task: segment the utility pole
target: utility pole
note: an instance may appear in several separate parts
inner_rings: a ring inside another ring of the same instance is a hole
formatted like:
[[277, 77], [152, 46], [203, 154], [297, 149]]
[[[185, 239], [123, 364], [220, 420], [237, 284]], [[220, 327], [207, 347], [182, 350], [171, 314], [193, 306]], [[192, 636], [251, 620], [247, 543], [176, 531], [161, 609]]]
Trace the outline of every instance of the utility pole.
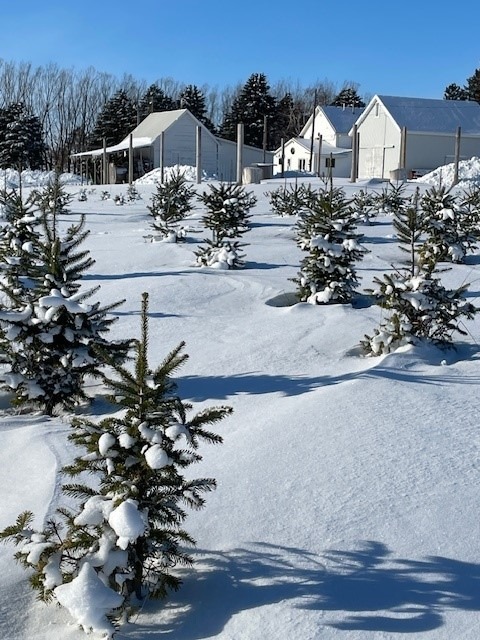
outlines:
[[315, 118], [316, 114], [317, 100], [317, 90], [315, 90], [314, 95], [314, 106], [312, 119], [311, 142], [310, 149], [309, 168], [309, 172], [312, 172], [313, 157], [314, 145]]

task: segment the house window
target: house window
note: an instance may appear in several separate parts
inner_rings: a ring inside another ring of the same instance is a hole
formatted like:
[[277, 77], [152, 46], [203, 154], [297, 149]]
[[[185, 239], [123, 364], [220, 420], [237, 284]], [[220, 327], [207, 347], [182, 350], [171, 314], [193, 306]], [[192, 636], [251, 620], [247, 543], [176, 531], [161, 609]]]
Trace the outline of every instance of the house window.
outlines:
[[379, 117], [379, 104], [377, 101], [375, 104], [375, 117]]
[[299, 158], [298, 165], [298, 169], [301, 171], [305, 171], [306, 169], [306, 162], [305, 158]]
[[326, 169], [327, 168], [335, 168], [335, 158], [326, 157], [325, 162]]

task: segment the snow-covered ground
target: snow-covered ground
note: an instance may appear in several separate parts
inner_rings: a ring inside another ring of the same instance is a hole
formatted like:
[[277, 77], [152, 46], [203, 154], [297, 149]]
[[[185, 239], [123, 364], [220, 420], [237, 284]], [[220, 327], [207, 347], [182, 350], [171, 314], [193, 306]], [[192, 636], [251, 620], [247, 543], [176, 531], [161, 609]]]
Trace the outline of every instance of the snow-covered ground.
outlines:
[[[126, 193], [126, 186], [110, 186], [111, 199], [101, 200], [102, 187], [88, 187], [88, 201], [78, 202], [79, 185], [65, 187], [76, 196], [60, 223], [67, 226], [83, 211], [91, 233], [86, 244], [96, 262], [85, 278], [85, 286], [101, 285], [97, 298], [105, 304], [125, 298], [110, 337], [139, 336], [141, 292], [150, 293], [150, 362], [155, 365], [183, 339], [190, 357], [178, 380], [181, 397], [199, 407], [228, 403], [235, 411], [218, 426], [224, 445], [202, 449], [203, 460], [194, 475], [216, 477], [219, 489], [208, 497], [205, 509], [190, 514], [184, 526], [197, 540], [194, 568], [181, 571], [185, 585], [165, 602], [147, 602], [133, 623], [120, 628], [118, 640], [195, 640], [214, 638], [221, 640], [378, 640], [382, 639], [475, 640], [479, 637], [480, 587], [479, 515], [480, 461], [478, 345], [480, 318], [466, 325], [468, 336], [458, 341], [456, 350], [412, 347], [380, 358], [361, 358], [357, 343], [380, 323], [381, 310], [360, 297], [356, 305], [317, 306], [292, 303], [293, 282], [302, 255], [294, 240], [294, 219], [272, 215], [266, 193], [280, 184], [281, 179], [247, 187], [258, 197], [250, 230], [245, 236], [246, 269], [233, 271], [196, 268], [193, 253], [205, 237], [199, 206], [190, 215], [188, 241], [181, 244], [151, 242], [147, 205], [154, 190], [153, 184], [137, 184], [142, 200], [117, 207], [112, 196]], [[3, 488], [0, 529], [13, 523], [20, 510], [32, 509], [39, 527], [61, 502], [59, 469], [73, 459], [68, 419], [13, 414], [6, 395], [0, 395], [0, 483]], [[81, 640], [84, 636], [65, 609], [37, 602], [24, 572], [13, 560], [11, 546], [0, 546], [0, 637], [4, 640]], [[360, 228], [369, 252], [359, 266], [363, 289], [401, 258], [388, 215]], [[480, 289], [480, 251], [442, 275], [449, 287], [470, 282], [468, 300], [477, 303]], [[101, 386], [91, 386], [90, 418], [103, 417], [107, 408]], [[382, 184], [340, 182], [348, 194], [361, 189], [382, 189]]]

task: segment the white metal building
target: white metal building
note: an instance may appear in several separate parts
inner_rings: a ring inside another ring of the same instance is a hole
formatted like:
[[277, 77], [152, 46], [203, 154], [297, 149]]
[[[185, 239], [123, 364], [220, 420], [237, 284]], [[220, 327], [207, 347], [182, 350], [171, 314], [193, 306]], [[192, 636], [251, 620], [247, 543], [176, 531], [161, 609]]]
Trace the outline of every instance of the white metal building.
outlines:
[[398, 97], [375, 95], [355, 123], [359, 137], [358, 164], [358, 178], [382, 178], [390, 179], [403, 173], [408, 177], [413, 177], [454, 161], [456, 137], [460, 127], [460, 160], [480, 155], [480, 105], [472, 101], [457, 101]]
[[284, 146], [284, 157], [282, 163], [282, 148], [277, 149], [275, 153], [275, 172], [281, 173], [283, 165], [285, 172], [298, 171], [311, 171], [321, 176], [346, 177], [350, 176], [351, 170], [351, 151], [352, 143], [349, 132], [362, 110], [357, 108], [348, 108], [332, 106], [317, 106], [314, 113], [309, 118], [298, 136], [287, 141]]
[[[107, 161], [111, 167], [117, 165], [126, 165], [130, 146], [130, 134], [132, 138], [133, 158], [133, 169], [134, 179], [155, 168], [179, 165], [196, 166], [197, 142], [197, 127], [201, 129], [201, 165], [202, 171], [226, 181], [235, 181], [237, 174], [237, 144], [214, 136], [207, 128], [186, 109], [151, 113], [120, 143], [106, 148]], [[273, 152], [244, 145], [242, 154], [243, 166], [258, 164], [273, 164]], [[72, 157], [85, 160], [89, 159], [101, 163], [105, 149], [101, 148], [90, 151], [76, 154]], [[110, 176], [110, 182], [116, 181]]]

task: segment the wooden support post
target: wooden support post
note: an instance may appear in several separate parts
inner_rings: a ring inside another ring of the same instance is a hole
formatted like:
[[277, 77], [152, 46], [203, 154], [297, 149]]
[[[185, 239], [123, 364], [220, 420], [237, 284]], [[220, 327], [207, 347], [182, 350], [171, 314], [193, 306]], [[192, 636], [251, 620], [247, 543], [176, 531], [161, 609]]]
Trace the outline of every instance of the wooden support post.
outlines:
[[108, 158], [106, 150], [106, 138], [103, 138], [103, 146], [102, 167], [102, 183], [105, 184], [109, 184], [108, 175]]
[[243, 155], [244, 133], [244, 126], [242, 122], [237, 125], [237, 162], [236, 181], [238, 185], [241, 185], [243, 181]]
[[196, 128], [196, 183], [201, 185], [202, 179], [202, 161], [201, 163], [202, 155], [202, 150], [201, 146], [202, 140], [202, 135], [201, 137], [202, 131], [201, 126], [198, 125]]
[[322, 134], [319, 134], [318, 143], [318, 155], [317, 174], [319, 178], [321, 175], [321, 158], [322, 138]]
[[406, 180], [406, 157], [407, 135], [407, 128], [403, 127], [401, 131], [400, 150], [400, 158], [399, 167], [402, 171], [401, 170], [402, 175], [402, 179]]
[[159, 139], [159, 143], [160, 147], [159, 152], [159, 158], [160, 178], [160, 183], [163, 184], [164, 180], [164, 134], [163, 130], [160, 134]]
[[312, 171], [314, 144], [314, 140], [315, 122], [317, 103], [317, 90], [315, 90], [314, 97], [314, 104], [312, 120], [311, 141], [310, 147], [309, 168], [309, 172], [313, 172]]
[[456, 131], [455, 144], [454, 172], [453, 185], [458, 184], [459, 178], [459, 164], [460, 158], [461, 136], [461, 127], [458, 127]]
[[268, 135], [267, 126], [267, 115], [264, 115], [263, 118], [263, 162], [265, 165], [266, 161], [267, 139]]
[[129, 141], [128, 164], [128, 183], [130, 187], [133, 183], [133, 135], [134, 134], [130, 133], [129, 137]]
[[281, 173], [282, 177], [284, 177], [285, 167], [285, 142], [284, 138], [281, 138], [281, 159], [280, 157], [281, 163]]
[[350, 180], [353, 184], [356, 182], [358, 173], [358, 144], [357, 125], [355, 124], [353, 125], [352, 146], [352, 154], [351, 173]]

